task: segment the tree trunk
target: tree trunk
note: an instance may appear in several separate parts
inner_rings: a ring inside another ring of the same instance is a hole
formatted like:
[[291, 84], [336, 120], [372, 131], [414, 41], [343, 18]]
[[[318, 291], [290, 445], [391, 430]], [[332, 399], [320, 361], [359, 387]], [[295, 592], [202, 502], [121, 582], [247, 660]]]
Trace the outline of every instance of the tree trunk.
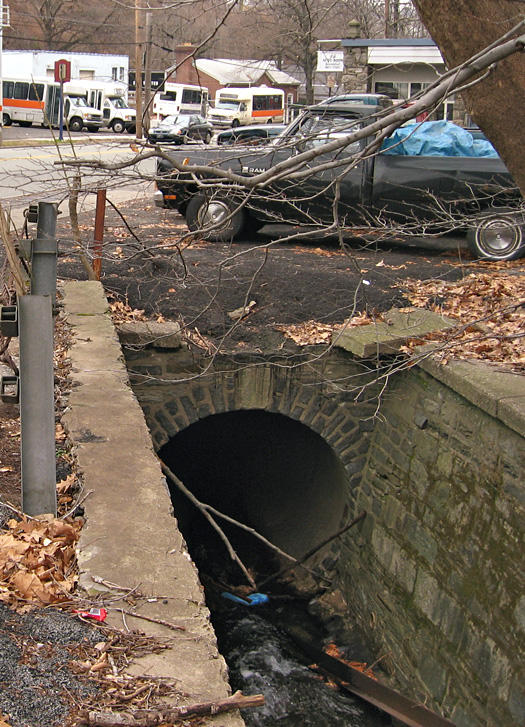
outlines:
[[[521, 121], [523, 102], [525, 95], [525, 62], [522, 54], [517, 53], [500, 63], [496, 70], [478, 85], [462, 93], [467, 110], [496, 148], [520, 189], [525, 197], [525, 134]], [[456, 66], [487, 46], [517, 24], [524, 16], [522, 3], [512, 0], [413, 0], [423, 22], [441, 51], [448, 68]], [[525, 33], [523, 27], [519, 34]]]

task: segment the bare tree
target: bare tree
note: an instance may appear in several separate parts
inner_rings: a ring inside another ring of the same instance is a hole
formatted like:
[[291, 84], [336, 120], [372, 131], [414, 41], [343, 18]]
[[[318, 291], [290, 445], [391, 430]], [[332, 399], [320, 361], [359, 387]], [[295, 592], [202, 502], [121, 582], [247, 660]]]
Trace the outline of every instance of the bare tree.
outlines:
[[117, 5], [96, 0], [87, 4], [65, 0], [14, 0], [10, 2], [11, 16], [11, 23], [9, 28], [4, 31], [5, 48], [36, 48], [59, 50], [93, 50], [94, 45], [99, 51], [105, 44], [109, 48], [118, 26], [122, 31], [122, 25], [118, 25], [119, 9]]

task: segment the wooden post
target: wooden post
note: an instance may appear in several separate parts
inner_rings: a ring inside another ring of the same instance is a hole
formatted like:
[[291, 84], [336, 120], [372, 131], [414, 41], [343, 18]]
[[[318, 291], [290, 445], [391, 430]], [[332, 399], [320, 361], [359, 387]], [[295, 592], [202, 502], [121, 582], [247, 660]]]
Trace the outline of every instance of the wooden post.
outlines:
[[152, 40], [152, 14], [149, 10], [146, 14], [146, 41], [145, 64], [145, 78], [144, 101], [144, 121], [143, 126], [147, 136], [150, 128], [151, 108], [151, 62]]
[[136, 90], [135, 95], [136, 117], [136, 138], [141, 139], [143, 135], [142, 120], [142, 47], [141, 36], [142, 36], [140, 23], [141, 17], [140, 0], [135, 0], [135, 80]]
[[101, 275], [102, 253], [104, 230], [106, 195], [106, 189], [98, 189], [97, 194], [94, 237], [93, 248], [93, 269], [95, 273], [95, 278], [100, 281]]

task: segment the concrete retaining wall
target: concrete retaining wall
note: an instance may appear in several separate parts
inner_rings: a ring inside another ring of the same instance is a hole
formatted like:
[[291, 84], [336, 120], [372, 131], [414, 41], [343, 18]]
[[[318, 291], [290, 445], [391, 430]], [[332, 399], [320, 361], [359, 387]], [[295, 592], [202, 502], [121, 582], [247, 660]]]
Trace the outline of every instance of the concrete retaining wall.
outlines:
[[[63, 285], [62, 295], [65, 317], [71, 329], [71, 390], [63, 419], [83, 479], [85, 519], [78, 550], [80, 592], [101, 600], [109, 609], [109, 623], [120, 628], [138, 629], [154, 637], [171, 640], [171, 648], [136, 659], [129, 669], [133, 674], [146, 674], [169, 680], [176, 685], [170, 700], [173, 705], [221, 699], [229, 694], [227, 667], [219, 652], [198, 576], [174, 517], [168, 491], [140, 408], [130, 386], [120, 347], [101, 285], [95, 282], [70, 282]], [[237, 713], [221, 715], [220, 723], [231, 727], [241, 727], [244, 723]], [[133, 593], [133, 600], [118, 600], [123, 588]], [[158, 622], [164, 621], [179, 628], [175, 631]], [[205, 724], [217, 724], [213, 718], [206, 718]], [[111, 584], [117, 584], [121, 589], [112, 589]], [[118, 609], [127, 611], [125, 618]]]

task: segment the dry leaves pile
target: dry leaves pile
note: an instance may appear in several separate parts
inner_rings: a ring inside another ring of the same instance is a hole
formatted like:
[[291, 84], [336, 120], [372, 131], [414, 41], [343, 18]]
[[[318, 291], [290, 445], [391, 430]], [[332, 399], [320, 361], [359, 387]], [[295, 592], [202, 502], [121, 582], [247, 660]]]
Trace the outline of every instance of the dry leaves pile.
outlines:
[[[431, 309], [447, 317], [461, 322], [461, 326], [433, 336], [431, 340], [445, 344], [444, 355], [446, 359], [477, 359], [504, 364], [516, 371], [523, 370], [525, 366], [525, 277], [522, 263], [505, 270], [498, 265], [488, 273], [482, 272], [473, 273], [457, 282], [446, 282], [433, 280], [424, 282], [411, 280], [405, 281], [403, 285], [407, 291], [406, 296], [413, 305]], [[406, 347], [409, 352], [417, 342], [412, 342]]]
[[331, 341], [333, 333], [343, 328], [367, 325], [372, 323], [378, 319], [373, 318], [366, 313], [361, 313], [346, 321], [343, 325], [339, 324], [326, 324], [311, 320], [299, 324], [281, 325], [275, 325], [274, 329], [280, 331], [287, 337], [293, 340], [297, 345], [301, 346], [321, 344], [325, 344]]
[[8, 521], [6, 529], [0, 531], [0, 600], [20, 612], [30, 611], [34, 608], [67, 601], [75, 587], [77, 579], [75, 546], [82, 523], [81, 519], [60, 520], [50, 516], [39, 520], [24, 518], [20, 521], [13, 519]]
[[[146, 316], [144, 309], [134, 309], [126, 303], [117, 299], [111, 301], [109, 306], [113, 322], [117, 324], [134, 321], [147, 321], [151, 319]], [[155, 317], [155, 321], [159, 323], [165, 322], [165, 318], [160, 314]]]

